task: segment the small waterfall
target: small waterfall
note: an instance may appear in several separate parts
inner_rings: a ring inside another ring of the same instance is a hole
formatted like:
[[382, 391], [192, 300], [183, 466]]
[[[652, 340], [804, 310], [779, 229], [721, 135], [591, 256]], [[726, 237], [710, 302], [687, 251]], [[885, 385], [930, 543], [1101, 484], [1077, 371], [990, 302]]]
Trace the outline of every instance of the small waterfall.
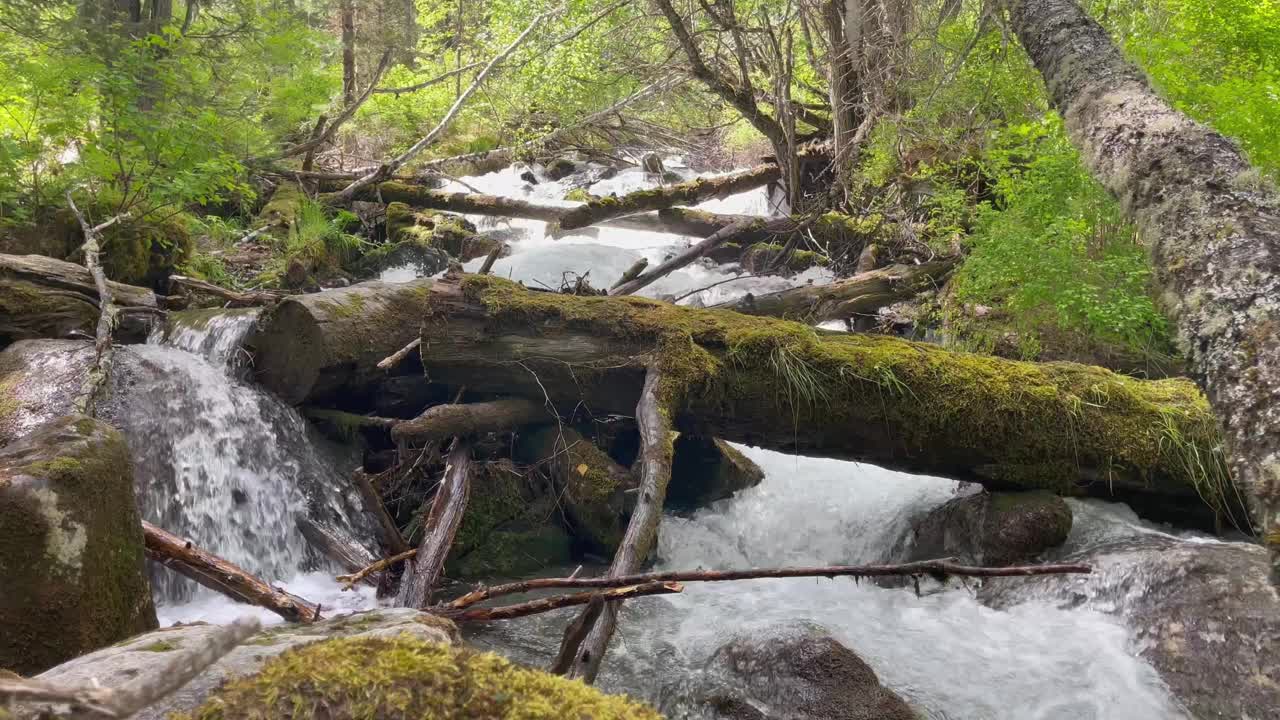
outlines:
[[[310, 516], [347, 529], [362, 521], [347, 475], [356, 462], [331, 451], [294, 409], [235, 377], [244, 366], [239, 344], [257, 317], [254, 311], [210, 312], [176, 314], [165, 332], [156, 334], [147, 345], [123, 347], [113, 381], [118, 388], [108, 413], [130, 440], [143, 517], [188, 539], [272, 582], [284, 582], [317, 563], [295, 524], [298, 517]], [[156, 572], [156, 593], [163, 603], [190, 601], [198, 589], [194, 584], [168, 571]], [[366, 533], [352, 531], [355, 537], [372, 537]]]

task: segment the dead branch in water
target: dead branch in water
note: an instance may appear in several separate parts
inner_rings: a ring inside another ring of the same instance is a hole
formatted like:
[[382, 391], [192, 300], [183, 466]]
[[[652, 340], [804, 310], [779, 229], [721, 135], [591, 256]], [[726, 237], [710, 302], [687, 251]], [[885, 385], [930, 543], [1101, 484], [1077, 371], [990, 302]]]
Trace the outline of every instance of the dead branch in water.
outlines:
[[351, 590], [356, 583], [360, 582], [369, 576], [385, 570], [399, 562], [415, 557], [418, 553], [418, 549], [410, 549], [373, 563], [351, 574], [336, 576], [336, 580], [345, 584], [342, 590]]
[[424, 525], [424, 534], [414, 561], [412, 574], [405, 577], [400, 595], [400, 606], [422, 608], [426, 607], [443, 570], [446, 559], [468, 504], [471, 476], [471, 445], [462, 438], [455, 438], [448, 459], [444, 476], [431, 503]]
[[[427, 608], [430, 612], [457, 622], [485, 622], [512, 619], [578, 605], [595, 605], [620, 601], [631, 598], [652, 595], [681, 593], [684, 586], [675, 582], [651, 582], [610, 588], [605, 590], [549, 597], [517, 604], [492, 608], [453, 609], [450, 605]], [[599, 615], [598, 609], [594, 614]]]
[[1056, 564], [998, 567], [982, 567], [959, 564], [954, 557], [900, 564], [752, 569], [721, 571], [698, 570], [686, 571], [671, 571], [591, 578], [538, 578], [478, 589], [449, 602], [449, 608], [462, 609], [498, 596], [554, 588], [603, 588], [665, 581], [684, 582], [720, 582], [770, 578], [823, 577], [829, 578], [842, 577], [866, 578], [873, 577], [934, 575], [965, 577], [1017, 577], [1056, 574], [1090, 574], [1091, 566], [1083, 564]]
[[266, 608], [290, 622], [310, 623], [319, 619], [319, 606], [269, 584], [230, 562], [196, 546], [190, 541], [144, 521], [142, 523], [147, 557], [191, 579], [200, 584], [241, 602]]

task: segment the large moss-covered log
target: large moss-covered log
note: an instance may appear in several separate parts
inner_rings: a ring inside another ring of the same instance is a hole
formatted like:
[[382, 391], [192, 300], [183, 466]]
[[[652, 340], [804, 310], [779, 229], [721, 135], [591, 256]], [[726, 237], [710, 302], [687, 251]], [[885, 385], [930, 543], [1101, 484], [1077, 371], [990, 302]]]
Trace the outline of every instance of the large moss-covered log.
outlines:
[[920, 265], [896, 265], [859, 274], [849, 278], [824, 285], [807, 285], [758, 296], [750, 294], [718, 306], [745, 314], [774, 316], [814, 322], [848, 318], [862, 314], [872, 314], [890, 304], [911, 298], [923, 291], [938, 287], [958, 263], [958, 258], [948, 258]]
[[[1196, 385], [1184, 380], [1145, 381], [1071, 363], [1036, 364], [963, 353], [882, 336], [819, 333], [807, 325], [725, 311], [687, 308], [635, 297], [579, 297], [532, 291], [496, 277], [466, 275], [396, 286], [394, 292], [411, 299], [401, 311], [422, 313], [406, 324], [423, 327], [423, 359], [431, 380], [478, 391], [523, 395], [541, 403], [547, 396], [565, 413], [584, 406], [596, 413], [633, 414], [648, 362], [658, 361], [683, 394], [674, 418], [679, 429], [779, 450], [872, 462], [892, 468], [979, 481], [993, 487], [1045, 488], [1066, 494], [1092, 493], [1130, 498], [1169, 496], [1184, 504], [1227, 503], [1232, 498], [1214, 418]], [[257, 340], [260, 357], [299, 357], [295, 336], [306, 334], [313, 345], [332, 344], [325, 324], [309, 322], [295, 328], [289, 315], [268, 313]], [[263, 381], [282, 394], [297, 396], [296, 374], [263, 373]], [[380, 299], [365, 313], [375, 325], [389, 303]], [[325, 304], [329, 292], [311, 296], [310, 304]]]
[[605, 197], [594, 199], [565, 213], [559, 222], [562, 229], [574, 229], [588, 226], [613, 218], [681, 205], [694, 205], [711, 199], [727, 197], [779, 180], [780, 172], [777, 165], [765, 164], [740, 173], [718, 177], [702, 178], [657, 188], [636, 191], [620, 197]]
[[0, 667], [27, 675], [158, 626], [144, 563], [143, 544], [130, 461], [123, 437], [109, 425], [82, 415], [71, 415], [55, 420], [0, 450], [0, 583]]
[[[478, 194], [434, 190], [417, 185], [397, 182], [384, 182], [360, 189], [353, 199], [372, 202], [401, 203], [417, 208], [442, 210], [459, 213], [506, 217], [512, 217], [552, 221], [558, 220], [566, 210], [562, 207], [541, 205], [517, 199]], [[336, 192], [346, 187], [348, 183], [342, 182], [321, 183], [323, 189]], [[320, 200], [326, 200], [330, 197], [321, 195]]]
[[1045, 79], [1052, 102], [1064, 117], [1068, 133], [1094, 176], [1119, 198], [1126, 215], [1135, 220], [1150, 252], [1162, 303], [1176, 324], [1179, 349], [1188, 357], [1226, 431], [1232, 473], [1250, 499], [1254, 518], [1272, 552], [1272, 581], [1280, 585], [1280, 333], [1280, 196], [1229, 140], [1178, 111], [1153, 91], [1142, 73], [1127, 61], [1105, 30], [1074, 0], [1020, 0], [1011, 3], [1010, 24]]
[[[38, 255], [0, 255], [0, 342], [37, 338], [60, 338], [75, 334], [93, 338], [100, 314], [97, 290], [91, 272], [81, 265]], [[159, 313], [156, 295], [149, 289], [109, 281], [108, 286], [118, 309], [119, 336], [124, 339], [139, 340], [145, 337], [151, 322]]]
[[430, 281], [405, 283], [368, 282], [320, 293], [292, 296], [266, 311], [246, 341], [253, 355], [254, 370], [258, 380], [292, 404], [321, 399], [344, 387], [372, 382], [386, 373], [376, 368], [377, 363], [418, 337], [430, 309]]

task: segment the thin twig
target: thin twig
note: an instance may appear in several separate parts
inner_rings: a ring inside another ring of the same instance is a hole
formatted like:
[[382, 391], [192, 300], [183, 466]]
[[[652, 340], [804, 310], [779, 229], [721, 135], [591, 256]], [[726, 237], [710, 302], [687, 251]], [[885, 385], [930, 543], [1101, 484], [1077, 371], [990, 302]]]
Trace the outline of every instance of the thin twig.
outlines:
[[456, 609], [449, 605], [428, 608], [428, 612], [442, 616], [457, 622], [484, 622], [517, 618], [572, 606], [596, 603], [602, 608], [609, 602], [644, 596], [660, 594], [675, 594], [684, 591], [681, 583], [660, 581], [610, 588], [605, 590], [555, 596], [506, 606], [487, 608]]

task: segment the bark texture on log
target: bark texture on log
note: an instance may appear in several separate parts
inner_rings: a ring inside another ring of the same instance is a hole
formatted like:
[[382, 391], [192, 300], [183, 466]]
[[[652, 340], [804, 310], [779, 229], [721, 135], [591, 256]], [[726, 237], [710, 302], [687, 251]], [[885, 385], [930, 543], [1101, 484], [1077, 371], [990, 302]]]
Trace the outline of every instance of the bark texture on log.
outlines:
[[[490, 195], [433, 190], [417, 185], [388, 181], [363, 188], [354, 195], [354, 200], [386, 203], [401, 202], [413, 207], [448, 211], [457, 213], [556, 221], [565, 213], [566, 208], [532, 203], [527, 201]], [[342, 183], [321, 182], [322, 189], [340, 190]], [[333, 196], [320, 196], [321, 201], [337, 201]]]
[[[100, 315], [98, 292], [93, 275], [84, 266], [39, 255], [16, 255], [0, 254], [0, 337], [11, 341], [39, 338], [63, 338], [73, 333], [94, 338]], [[106, 285], [119, 311], [117, 318], [120, 324], [118, 334], [129, 340], [144, 340], [151, 321], [160, 313], [156, 296], [150, 289], [108, 281]]]
[[[1066, 494], [1092, 493], [1129, 499], [1165, 497], [1199, 508], [1201, 491], [1218, 502], [1198, 468], [1216, 468], [1221, 461], [1216, 421], [1196, 385], [1181, 379], [1146, 381], [1072, 363], [1029, 363], [969, 354], [883, 336], [819, 333], [803, 324], [724, 311], [681, 307], [637, 297], [580, 297], [533, 291], [493, 276], [457, 275], [418, 285], [427, 313], [411, 324], [423, 327], [423, 359], [432, 382], [552, 402], [563, 415], [584, 407], [595, 413], [633, 414], [649, 363], [656, 360], [687, 391], [672, 412], [678, 429], [795, 453], [871, 462], [893, 469], [977, 481], [994, 488], [1043, 488]], [[289, 339], [288, 317], [268, 314], [264, 334]]]
[[432, 593], [439, 580], [469, 499], [471, 472], [471, 449], [468, 441], [457, 439], [449, 453], [444, 477], [437, 490], [424, 524], [424, 534], [413, 562], [412, 571], [404, 577], [400, 599], [400, 606], [424, 608], [430, 603]]
[[[641, 437], [639, 494], [625, 534], [611, 564], [608, 575], [614, 577], [632, 574], [638, 571], [656, 543], [658, 527], [671, 474], [673, 455], [672, 427], [667, 395], [669, 391], [661, 371], [656, 364], [649, 368], [635, 414]], [[620, 602], [608, 602], [578, 649], [566, 675], [580, 678], [589, 683], [594, 681], [617, 625]]]
[[748, 294], [739, 299], [715, 306], [746, 314], [789, 318], [813, 323], [846, 318], [862, 314], [873, 314], [883, 307], [913, 297], [921, 292], [938, 287], [958, 264], [958, 258], [948, 258], [920, 265], [896, 265], [863, 273], [825, 285], [807, 285], [758, 296]]
[[765, 164], [740, 173], [715, 178], [701, 178], [664, 187], [636, 191], [621, 197], [604, 197], [590, 201], [565, 213], [560, 220], [560, 227], [567, 230], [585, 227], [613, 218], [681, 205], [694, 205], [711, 199], [722, 198], [750, 190], [780, 179], [780, 172], [777, 165]]
[[377, 369], [377, 363], [418, 337], [421, 322], [430, 310], [429, 298], [430, 280], [405, 283], [368, 282], [320, 293], [290, 296], [266, 311], [246, 340], [246, 346], [251, 350], [256, 378], [292, 405], [321, 398], [346, 385], [373, 381], [386, 375]]
[[1187, 356], [1225, 430], [1231, 472], [1237, 485], [1248, 495], [1255, 521], [1272, 551], [1273, 582], [1280, 583], [1280, 383], [1280, 197], [1248, 163], [1234, 143], [1174, 109], [1151, 89], [1141, 72], [1127, 61], [1102, 28], [1073, 0], [1019, 0], [1011, 4], [1012, 27], [1045, 79], [1051, 98], [1092, 173], [1118, 197], [1127, 215], [1135, 220], [1149, 249], [1163, 307], [1176, 324], [1179, 349]]
[[439, 405], [429, 408], [416, 418], [397, 423], [390, 432], [394, 440], [422, 442], [443, 440], [454, 435], [467, 437], [484, 433], [511, 431], [527, 425], [554, 421], [554, 415], [543, 405], [528, 399], [517, 397], [476, 403]]
[[143, 521], [142, 523], [147, 557], [191, 579], [200, 584], [241, 602], [266, 608], [290, 622], [310, 623], [320, 618], [318, 607], [297, 596], [273, 587], [239, 567], [196, 546], [190, 541]]

